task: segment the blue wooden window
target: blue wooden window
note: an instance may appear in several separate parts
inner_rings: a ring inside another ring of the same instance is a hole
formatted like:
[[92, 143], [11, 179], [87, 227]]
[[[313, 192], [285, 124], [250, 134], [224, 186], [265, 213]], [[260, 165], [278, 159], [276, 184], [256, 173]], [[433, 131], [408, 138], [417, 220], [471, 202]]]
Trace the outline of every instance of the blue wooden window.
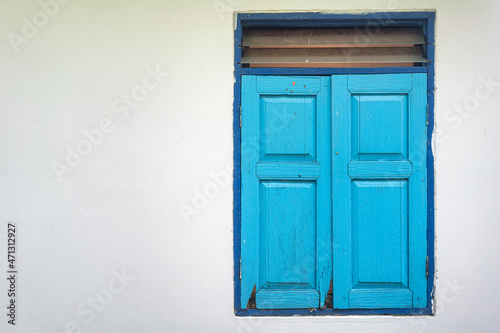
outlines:
[[[235, 306], [237, 315], [431, 314], [433, 267], [433, 199], [432, 153], [429, 144], [432, 129], [433, 85], [433, 70], [432, 66], [409, 68], [343, 69], [299, 68], [291, 69], [241, 68], [235, 59], [236, 74], [235, 101]], [[415, 21], [425, 21], [429, 42], [432, 31], [433, 13], [417, 13]], [[433, 62], [433, 43], [426, 48], [428, 59]], [[269, 17], [263, 14], [255, 14], [255, 24]], [[290, 19], [296, 24], [297, 16], [291, 14]], [[403, 22], [410, 22], [405, 12]]]

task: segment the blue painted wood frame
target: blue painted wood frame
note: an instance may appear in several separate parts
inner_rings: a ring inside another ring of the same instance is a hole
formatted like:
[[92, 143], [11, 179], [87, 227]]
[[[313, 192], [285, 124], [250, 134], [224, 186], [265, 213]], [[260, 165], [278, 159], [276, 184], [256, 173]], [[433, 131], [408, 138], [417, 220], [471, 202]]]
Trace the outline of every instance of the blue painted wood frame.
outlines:
[[[435, 42], [434, 33], [435, 11], [422, 11], [420, 12], [384, 12], [353, 14], [345, 14], [310, 12], [282, 13], [239, 13], [235, 15], [234, 48], [235, 52], [234, 63], [233, 143], [234, 154], [233, 185], [233, 222], [234, 246], [233, 250], [234, 268], [234, 307], [236, 316], [249, 316], [342, 315], [433, 315], [432, 301], [434, 294], [434, 272], [435, 268], [434, 251], [434, 160], [431, 143], [434, 124], [434, 110]], [[316, 75], [390, 73], [422, 73], [427, 72], [427, 102], [428, 106], [427, 125], [427, 251], [428, 257], [427, 306], [422, 308], [390, 309], [337, 309], [323, 308], [319, 309], [263, 310], [241, 309], [240, 287], [241, 229], [241, 167], [240, 163], [241, 153], [240, 113], [241, 99], [241, 75], [245, 74], [262, 75]], [[242, 68], [240, 64], [241, 60], [241, 43], [243, 31], [243, 27], [324, 27], [357, 26], [371, 24], [378, 26], [421, 26], [427, 39], [425, 50], [427, 54], [428, 64], [424, 67], [360, 68]]]

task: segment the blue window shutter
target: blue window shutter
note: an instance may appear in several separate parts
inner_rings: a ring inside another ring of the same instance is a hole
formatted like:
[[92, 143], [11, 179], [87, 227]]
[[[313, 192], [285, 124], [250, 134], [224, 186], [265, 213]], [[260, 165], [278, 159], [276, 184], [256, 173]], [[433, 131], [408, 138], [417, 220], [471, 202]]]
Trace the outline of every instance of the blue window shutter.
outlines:
[[354, 308], [398, 308], [425, 307], [427, 303], [426, 254], [426, 185], [426, 74], [412, 74], [335, 75], [331, 77], [256, 76], [244, 75], [242, 79], [241, 180], [241, 308], [246, 309], [248, 305], [261, 309], [316, 308], [324, 306], [330, 281], [333, 277], [333, 307], [341, 309]]
[[334, 186], [333, 195], [333, 268], [333, 308], [396, 308], [425, 307], [427, 303], [426, 264], [426, 113], [426, 74], [345, 75], [332, 76], [332, 111], [333, 182]]
[[253, 298], [257, 309], [317, 308], [324, 305], [332, 274], [331, 260], [332, 256], [332, 227], [331, 212], [332, 206], [331, 153], [331, 122], [330, 77], [303, 77], [242, 76], [241, 204], [241, 308], [245, 309]]

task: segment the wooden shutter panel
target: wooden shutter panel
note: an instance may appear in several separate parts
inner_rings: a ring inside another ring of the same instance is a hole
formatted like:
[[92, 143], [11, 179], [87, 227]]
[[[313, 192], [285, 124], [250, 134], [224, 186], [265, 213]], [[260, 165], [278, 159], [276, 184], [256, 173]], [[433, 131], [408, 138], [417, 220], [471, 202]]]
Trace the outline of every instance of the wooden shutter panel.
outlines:
[[392, 67], [415, 66], [427, 63], [424, 51], [425, 38], [420, 28], [392, 28], [378, 27], [377, 29], [369, 30], [358, 28], [289, 29], [278, 28], [268, 29], [244, 29], [242, 43], [243, 53], [241, 63], [246, 66], [253, 67]]
[[242, 176], [241, 249], [241, 308], [246, 309], [250, 299], [255, 299], [257, 309], [317, 308], [323, 306], [328, 292], [332, 272], [331, 265], [332, 246], [331, 235], [331, 154], [330, 77], [270, 77], [242, 76]]
[[426, 74], [351, 75], [332, 76], [333, 122], [333, 181], [335, 185], [333, 204], [334, 237], [333, 278], [333, 296], [335, 308], [391, 308], [426, 307], [426, 270]]

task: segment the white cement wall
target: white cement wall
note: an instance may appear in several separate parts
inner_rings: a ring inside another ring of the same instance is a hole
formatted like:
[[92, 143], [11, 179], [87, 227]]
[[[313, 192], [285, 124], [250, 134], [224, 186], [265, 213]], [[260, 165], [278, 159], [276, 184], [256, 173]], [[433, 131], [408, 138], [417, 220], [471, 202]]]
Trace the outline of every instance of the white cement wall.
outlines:
[[[461, 332], [495, 332], [499, 331], [500, 221], [500, 56], [500, 6], [498, 1], [312, 0], [234, 0], [60, 1], [59, 8], [51, 7], [52, 17], [42, 15], [39, 1], [1, 0], [0, 13], [0, 309], [0, 332]], [[435, 141], [436, 197], [436, 315], [432, 317], [358, 317], [237, 318], [233, 314], [232, 184], [224, 181], [227, 166], [232, 167], [233, 11], [316, 10], [338, 11], [436, 9], [436, 124], [441, 133]], [[7, 324], [7, 222], [17, 224], [17, 279], [16, 326]], [[212, 174], [219, 174], [221, 182], [210, 189], [213, 196], [204, 202], [194, 194], [213, 183]], [[89, 156], [73, 156], [66, 160], [70, 150], [78, 150]], [[90, 131], [95, 144], [87, 144], [84, 131]], [[147, 76], [157, 68], [169, 75]], [[179, 211], [193, 206], [189, 218]], [[133, 93], [140, 102], [125, 100]], [[482, 80], [497, 82], [485, 86]], [[53, 165], [59, 167], [59, 180]]]

